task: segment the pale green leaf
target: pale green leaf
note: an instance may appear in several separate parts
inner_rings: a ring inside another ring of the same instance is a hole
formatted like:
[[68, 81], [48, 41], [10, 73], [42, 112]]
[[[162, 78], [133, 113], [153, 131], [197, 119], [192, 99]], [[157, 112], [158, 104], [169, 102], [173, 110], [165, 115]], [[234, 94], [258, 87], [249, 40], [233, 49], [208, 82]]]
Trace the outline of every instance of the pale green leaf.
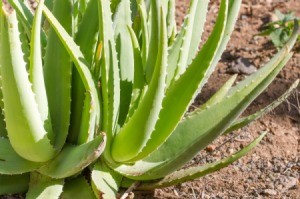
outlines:
[[91, 177], [91, 181], [92, 187], [96, 196], [100, 196], [104, 199], [108, 199], [117, 198], [117, 194], [119, 189], [122, 178], [122, 176], [111, 169], [101, 160], [98, 160], [94, 167], [92, 171]]
[[30, 175], [29, 189], [27, 193], [26, 194], [26, 199], [50, 199], [48, 198], [55, 199], [59, 199], [59, 197], [62, 192], [63, 187], [64, 183], [64, 180], [58, 179], [60, 180], [50, 178], [36, 172], [32, 172]]
[[131, 99], [132, 90], [134, 75], [134, 59], [133, 48], [131, 40], [131, 36], [127, 28], [128, 26], [132, 27], [131, 15], [131, 11], [130, 9], [131, 5], [130, 0], [121, 0], [117, 7], [116, 11], [114, 15], [114, 21], [113, 25], [114, 27], [114, 36], [116, 43], [116, 50], [118, 55], [120, 75], [120, 106], [118, 123], [121, 127], [125, 121], [128, 111]]
[[86, 167], [96, 160], [102, 153], [104, 149], [106, 142], [106, 136], [98, 136], [93, 140], [87, 143], [80, 145], [75, 146], [67, 144], [57, 156], [45, 165], [38, 169], [38, 172], [50, 177], [55, 178], [65, 178], [76, 174], [81, 171]]
[[162, 101], [164, 96], [165, 87], [165, 83], [167, 64], [167, 40], [166, 23], [163, 17], [164, 15], [161, 9], [161, 29], [159, 41], [160, 45], [158, 51], [158, 56], [157, 61], [153, 75], [148, 89], [138, 107], [132, 116], [116, 136], [113, 141], [112, 150], [112, 154], [113, 158], [117, 161], [127, 161], [135, 157], [141, 150], [145, 145], [150, 138], [159, 114], [162, 105]]
[[11, 175], [17, 174], [21, 174], [32, 171], [40, 167], [41, 163], [32, 162], [25, 159], [21, 157], [15, 152], [10, 143], [8, 139], [4, 138], [0, 138], [0, 174]]
[[176, 37], [174, 42], [169, 51], [168, 64], [168, 68], [167, 85], [169, 86], [175, 77], [177, 77], [184, 72], [186, 68], [194, 57], [198, 49], [199, 44], [201, 40], [201, 36], [204, 29], [204, 25], [206, 20], [206, 16], [209, 0], [191, 0], [190, 6], [188, 14], [182, 26], [180, 31]]
[[23, 59], [23, 54], [19, 37], [20, 33], [18, 28], [18, 24], [15, 12], [10, 13], [12, 14], [7, 14], [1, 13], [0, 45], [0, 64], [2, 79], [2, 90], [5, 107], [4, 108], [6, 124], [9, 138], [14, 149], [22, 157], [32, 161], [41, 162], [47, 161], [53, 157], [56, 152], [51, 144], [43, 125], [44, 125], [40, 115], [34, 94], [32, 91], [31, 84], [28, 78], [28, 74], [26, 70], [26, 64]]
[[235, 121], [224, 133], [225, 134], [227, 134], [233, 131], [241, 128], [249, 124], [253, 121], [256, 120], [269, 112], [273, 110], [283, 102], [291, 95], [292, 95], [295, 90], [299, 87], [299, 80], [298, 80], [294, 82], [288, 90], [277, 99], [270, 104], [264, 108], [260, 110], [255, 113], [245, 117], [243, 117]]
[[261, 134], [261, 135], [248, 145], [236, 153], [228, 157], [218, 161], [209, 164], [198, 166], [191, 167], [177, 171], [171, 174], [156, 182], [146, 182], [141, 184], [137, 189], [140, 190], [152, 190], [157, 188], [161, 188], [174, 185], [199, 178], [226, 167], [235, 161], [239, 159], [245, 155], [256, 146], [257, 146], [262, 139], [266, 134], [266, 133]]
[[213, 31], [209, 38], [195, 59], [182, 76], [169, 87], [165, 94], [165, 98], [163, 99], [162, 108], [156, 121], [155, 122], [155, 128], [153, 132], [151, 132], [151, 139], [147, 140], [146, 145], [138, 155], [135, 160], [141, 159], [159, 147], [170, 135], [177, 125], [185, 113], [198, 92], [206, 82], [208, 75], [210, 75], [208, 71], [215, 67], [211, 64], [216, 54], [221, 42], [227, 22], [228, 6], [228, 0], [223, 0], [220, 9], [219, 15]]

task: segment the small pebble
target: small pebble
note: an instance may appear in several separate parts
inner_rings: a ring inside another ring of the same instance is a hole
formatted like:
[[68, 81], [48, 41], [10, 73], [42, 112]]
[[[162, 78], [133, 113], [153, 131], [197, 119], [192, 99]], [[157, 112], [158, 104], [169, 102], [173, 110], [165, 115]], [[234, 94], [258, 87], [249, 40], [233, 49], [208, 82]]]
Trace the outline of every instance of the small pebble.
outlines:
[[265, 189], [263, 192], [263, 194], [269, 196], [273, 196], [277, 195], [277, 192], [273, 189]]

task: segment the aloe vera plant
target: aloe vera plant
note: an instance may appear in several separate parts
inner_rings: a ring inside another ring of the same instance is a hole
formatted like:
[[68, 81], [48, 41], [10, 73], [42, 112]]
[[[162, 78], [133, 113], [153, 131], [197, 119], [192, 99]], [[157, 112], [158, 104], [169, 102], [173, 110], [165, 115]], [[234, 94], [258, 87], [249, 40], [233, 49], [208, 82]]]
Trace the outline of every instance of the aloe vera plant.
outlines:
[[178, 170], [216, 138], [246, 125], [277, 105], [292, 93], [299, 83], [297, 80], [284, 95], [267, 107], [252, 115], [242, 118], [238, 117], [256, 97], [270, 84], [292, 55], [290, 51], [298, 36], [298, 23], [295, 23], [294, 32], [285, 46], [264, 67], [234, 86], [236, 76], [231, 77], [207, 102], [194, 111], [187, 113], [188, 108], [209, 78], [228, 42], [236, 20], [241, 0], [221, 0], [219, 12], [213, 31], [198, 53], [198, 48], [204, 27], [209, 0], [191, 0], [189, 12], [179, 32], [177, 32], [175, 18], [175, 0], [79, 0], [75, 1], [63, 0], [40, 0], [37, 9], [33, 14], [23, 0], [8, 0], [9, 5], [0, 0], [0, 41], [1, 107], [3, 111], [0, 115], [0, 194], [8, 194], [26, 192], [26, 198], [116, 198], [120, 188], [132, 187], [142, 190], [146, 190], [168, 186], [194, 179], [223, 168], [241, 157], [258, 144], [265, 132], [242, 150], [224, 159], [210, 164]]

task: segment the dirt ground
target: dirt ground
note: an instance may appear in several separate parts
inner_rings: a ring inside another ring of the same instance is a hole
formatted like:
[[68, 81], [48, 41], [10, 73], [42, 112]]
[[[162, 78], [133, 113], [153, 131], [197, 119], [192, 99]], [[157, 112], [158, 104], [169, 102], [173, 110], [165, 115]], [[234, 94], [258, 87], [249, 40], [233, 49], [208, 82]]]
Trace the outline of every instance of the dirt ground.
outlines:
[[[260, 132], [265, 131], [269, 132], [260, 145], [240, 160], [226, 168], [207, 176], [191, 182], [164, 189], [158, 189], [150, 193], [135, 193], [138, 198], [189, 198], [193, 199], [212, 198], [285, 198], [300, 199], [300, 127], [299, 96], [296, 94], [272, 112], [250, 125], [231, 134], [231, 137], [239, 135], [210, 156], [204, 151], [199, 153], [189, 164], [194, 165], [210, 162], [217, 160], [240, 149], [256, 137]], [[200, 105], [220, 87], [229, 77], [228, 70], [231, 62], [240, 58], [245, 58], [253, 65], [258, 68], [268, 61], [272, 55], [276, 52], [276, 48], [272, 44], [267, 37], [257, 36], [264, 24], [270, 22], [274, 16], [273, 13], [277, 9], [285, 13], [289, 11], [295, 12], [296, 16], [300, 17], [300, 0], [243, 0], [243, 2], [235, 29], [228, 46], [217, 69], [203, 91], [196, 100], [195, 105]], [[246, 111], [245, 115], [252, 113], [267, 105], [273, 100], [280, 96], [297, 78], [300, 78], [300, 49], [296, 48], [297, 52], [278, 76], [265, 92], [256, 99]], [[214, 18], [218, 10], [218, 1], [212, 1], [209, 9], [209, 13], [207, 21], [207, 30], [204, 37], [205, 40], [214, 23]], [[177, 20], [180, 25], [189, 4], [189, 0], [177, 0]], [[221, 137], [212, 144], [209, 148], [216, 148], [229, 138]], [[239, 75], [241, 79], [244, 75]]]

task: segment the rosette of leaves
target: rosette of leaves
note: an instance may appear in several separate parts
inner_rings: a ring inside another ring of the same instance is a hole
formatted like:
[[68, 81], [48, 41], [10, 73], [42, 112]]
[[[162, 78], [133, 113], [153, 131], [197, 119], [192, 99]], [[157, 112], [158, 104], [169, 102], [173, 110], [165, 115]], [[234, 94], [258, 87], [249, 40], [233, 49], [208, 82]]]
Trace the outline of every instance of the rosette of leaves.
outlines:
[[240, 151], [226, 158], [210, 164], [178, 170], [216, 138], [248, 124], [276, 106], [288, 96], [299, 85], [298, 81], [279, 99], [255, 114], [242, 118], [238, 118], [249, 104], [269, 85], [292, 55], [290, 51], [296, 40], [298, 33], [298, 25], [284, 48], [277, 53], [268, 63], [254, 74], [234, 85], [236, 76], [231, 77], [207, 102], [194, 111], [186, 113], [190, 105], [207, 81], [217, 64], [228, 42], [236, 20], [241, 0], [222, 0], [214, 28], [210, 36], [199, 51], [198, 48], [204, 27], [209, 0], [191, 0], [189, 12], [179, 32], [177, 32], [175, 18], [175, 1], [111, 0], [80, 0], [76, 1], [62, 0], [40, 0], [36, 10], [33, 14], [23, 0], [8, 0], [12, 9], [1, 1], [0, 60], [2, 110], [1, 119], [0, 170], [0, 194], [8, 194], [26, 192], [26, 198], [116, 198], [120, 188], [125, 188], [146, 190], [173, 185], [197, 178], [222, 168], [237, 160], [258, 144], [265, 132]]

